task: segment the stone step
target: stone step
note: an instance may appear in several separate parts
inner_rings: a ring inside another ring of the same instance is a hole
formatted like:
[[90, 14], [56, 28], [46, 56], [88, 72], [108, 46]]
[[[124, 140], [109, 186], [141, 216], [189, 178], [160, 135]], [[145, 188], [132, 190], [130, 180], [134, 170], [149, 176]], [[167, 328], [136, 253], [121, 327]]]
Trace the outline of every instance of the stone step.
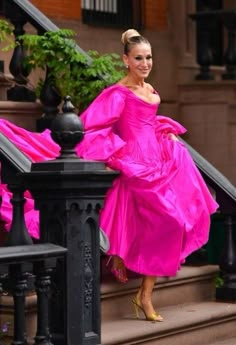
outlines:
[[[206, 266], [195, 267], [183, 266], [182, 268], [178, 273], [176, 277], [168, 278], [158, 278], [157, 282], [154, 289], [153, 298], [153, 304], [159, 308], [185, 303], [208, 301], [215, 299], [215, 286], [214, 279], [218, 273], [218, 266], [212, 265], [208, 265]], [[127, 284], [123, 284], [116, 282], [115, 278], [108, 275], [103, 276], [101, 288], [102, 312], [102, 316], [103, 320], [112, 320], [121, 319], [126, 315], [132, 313], [132, 305], [131, 301], [137, 290], [140, 285], [141, 281], [137, 276], [130, 279]]]
[[136, 345], [140, 344], [157, 345], [218, 345], [217, 341], [236, 337], [236, 304], [216, 302], [210, 301], [211, 302], [190, 303], [182, 304], [160, 308], [160, 313], [165, 318], [164, 322], [150, 322], [143, 319], [139, 320], [135, 319], [134, 314], [126, 313], [125, 317], [119, 319], [106, 321], [102, 322], [102, 345]]

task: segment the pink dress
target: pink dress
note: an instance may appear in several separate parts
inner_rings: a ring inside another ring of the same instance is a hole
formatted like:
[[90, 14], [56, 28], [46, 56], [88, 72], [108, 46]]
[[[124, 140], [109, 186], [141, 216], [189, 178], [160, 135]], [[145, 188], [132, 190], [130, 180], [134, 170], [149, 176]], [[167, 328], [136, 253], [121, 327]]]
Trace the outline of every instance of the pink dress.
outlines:
[[[60, 148], [51, 138], [50, 131], [46, 130], [42, 133], [38, 133], [30, 132], [4, 119], [0, 119], [0, 132], [2, 133], [24, 153], [33, 162], [43, 161], [53, 159], [59, 155]], [[34, 238], [39, 239], [39, 218], [38, 211], [34, 210], [34, 201], [30, 193], [26, 190], [25, 195], [26, 202], [24, 206], [25, 218], [26, 225], [30, 235]], [[5, 224], [5, 228], [8, 232], [10, 229], [12, 217], [12, 205], [10, 201], [12, 196], [5, 184], [0, 184], [0, 193], [1, 199], [0, 218]]]
[[[133, 92], [121, 85], [114, 85], [105, 89], [85, 111], [81, 116], [86, 132], [85, 138], [77, 147], [78, 156], [88, 159], [104, 161], [109, 167], [120, 171], [120, 175], [114, 181], [106, 196], [104, 207], [101, 213], [100, 225], [110, 239], [110, 249], [108, 254], [120, 256], [124, 261], [127, 268], [141, 274], [157, 276], [171, 276], [175, 275], [181, 264], [188, 255], [205, 244], [208, 240], [210, 221], [210, 216], [218, 207], [183, 143], [170, 139], [167, 133], [181, 134], [186, 131], [179, 123], [167, 117], [156, 115], [158, 104], [150, 104], [137, 97]], [[5, 120], [0, 120], [0, 131], [5, 134], [29, 157], [34, 161], [53, 159], [58, 155], [59, 147], [52, 140], [48, 130], [42, 133], [35, 133], [29, 132], [12, 124]], [[34, 203], [28, 192], [25, 211], [27, 227], [31, 236], [38, 238], [38, 213], [33, 209]], [[8, 229], [11, 221], [11, 205], [9, 201], [10, 194], [2, 183], [1, 187], [2, 203], [0, 211]]]
[[120, 176], [116, 178], [105, 199], [105, 204], [100, 216], [100, 226], [106, 233], [110, 241], [109, 255], [119, 255], [124, 261], [127, 268], [141, 274], [157, 276], [171, 276], [175, 275], [181, 264], [189, 254], [201, 247], [208, 241], [210, 222], [210, 215], [217, 209], [218, 205], [212, 197], [204, 181], [187, 150], [182, 142], [171, 140], [167, 133], [181, 134], [185, 132], [185, 128], [175, 121], [167, 117], [156, 115], [158, 104], [150, 104], [136, 96], [132, 91], [121, 85], [114, 85], [105, 89], [81, 116], [86, 132], [85, 138], [77, 148], [77, 152], [82, 158], [101, 160], [107, 163], [109, 167], [120, 171]]

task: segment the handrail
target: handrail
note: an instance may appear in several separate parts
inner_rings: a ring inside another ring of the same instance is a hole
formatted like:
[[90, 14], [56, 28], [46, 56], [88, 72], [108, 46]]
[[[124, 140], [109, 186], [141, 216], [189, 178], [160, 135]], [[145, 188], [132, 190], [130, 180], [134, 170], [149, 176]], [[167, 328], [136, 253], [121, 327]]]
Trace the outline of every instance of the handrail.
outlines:
[[191, 146], [185, 141], [183, 139], [179, 139], [185, 144], [189, 151], [195, 163], [203, 175], [207, 177], [211, 182], [211, 185], [213, 188], [217, 186], [219, 188], [225, 192], [232, 200], [232, 201], [236, 202], [236, 187], [218, 170], [208, 161], [201, 155]]
[[48, 258], [64, 256], [67, 252], [67, 248], [50, 243], [45, 243], [41, 244], [23, 245], [9, 247], [9, 246], [0, 248], [0, 263], [1, 265], [5, 263], [8, 264], [15, 264], [25, 262], [29, 260], [35, 261], [40, 260], [44, 260]]
[[31, 160], [20, 150], [2, 133], [0, 133], [0, 161], [4, 160], [8, 162], [14, 169], [15, 171], [20, 172], [29, 172], [31, 168]]

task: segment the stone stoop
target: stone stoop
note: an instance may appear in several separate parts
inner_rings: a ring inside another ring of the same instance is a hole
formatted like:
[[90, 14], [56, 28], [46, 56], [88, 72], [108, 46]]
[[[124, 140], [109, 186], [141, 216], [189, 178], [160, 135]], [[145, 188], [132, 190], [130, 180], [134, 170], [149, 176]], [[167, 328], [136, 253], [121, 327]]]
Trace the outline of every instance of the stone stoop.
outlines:
[[153, 298], [153, 302], [157, 309], [164, 318], [165, 322], [150, 322], [145, 320], [144, 315], [140, 311], [140, 320], [136, 319], [131, 301], [137, 290], [141, 280], [137, 276], [130, 279], [127, 284], [121, 284], [117, 282], [109, 275], [103, 275], [101, 289], [102, 311], [102, 345], [133, 345], [137, 344], [160, 345], [219, 345], [214, 341], [224, 341], [228, 338], [236, 337], [236, 304], [215, 302], [215, 285], [214, 280], [218, 272], [218, 267], [211, 265], [197, 267], [183, 266], [176, 277], [168, 278], [159, 278], [156, 283]]
[[[214, 279], [217, 275], [219, 270], [217, 265], [209, 265], [197, 267], [183, 266], [176, 277], [168, 278], [158, 278], [154, 288], [153, 299], [153, 303], [156, 307], [160, 308], [179, 304], [204, 301], [209, 301], [214, 299], [215, 291], [215, 286]], [[127, 315], [133, 313], [132, 299], [136, 293], [141, 282], [140, 278], [136, 276], [130, 278], [127, 284], [123, 284], [116, 281], [110, 274], [106, 276], [103, 276], [101, 289], [102, 311], [102, 318], [104, 321], [109, 320], [121, 319]]]
[[160, 308], [159, 311], [164, 318], [164, 322], [151, 322], [144, 320], [136, 320], [133, 315], [127, 315], [123, 319], [107, 321], [102, 324], [102, 345], [136, 345], [140, 344], [157, 345], [215, 345], [215, 342], [220, 340], [225, 341], [229, 338], [236, 337], [236, 304], [223, 303], [219, 303], [212, 301], [206, 302], [183, 304]]

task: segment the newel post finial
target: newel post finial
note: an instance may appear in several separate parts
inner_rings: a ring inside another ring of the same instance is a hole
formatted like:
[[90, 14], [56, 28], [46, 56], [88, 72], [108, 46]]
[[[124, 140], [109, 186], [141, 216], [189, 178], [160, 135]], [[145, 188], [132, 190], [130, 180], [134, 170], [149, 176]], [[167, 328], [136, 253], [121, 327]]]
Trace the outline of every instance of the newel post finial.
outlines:
[[63, 159], [77, 157], [75, 150], [76, 145], [83, 139], [84, 134], [83, 125], [78, 115], [74, 112], [75, 108], [71, 102], [71, 97], [67, 95], [64, 99], [64, 103], [62, 108], [63, 112], [58, 114], [52, 122], [51, 129], [51, 136], [54, 141], [61, 147], [59, 159]]

